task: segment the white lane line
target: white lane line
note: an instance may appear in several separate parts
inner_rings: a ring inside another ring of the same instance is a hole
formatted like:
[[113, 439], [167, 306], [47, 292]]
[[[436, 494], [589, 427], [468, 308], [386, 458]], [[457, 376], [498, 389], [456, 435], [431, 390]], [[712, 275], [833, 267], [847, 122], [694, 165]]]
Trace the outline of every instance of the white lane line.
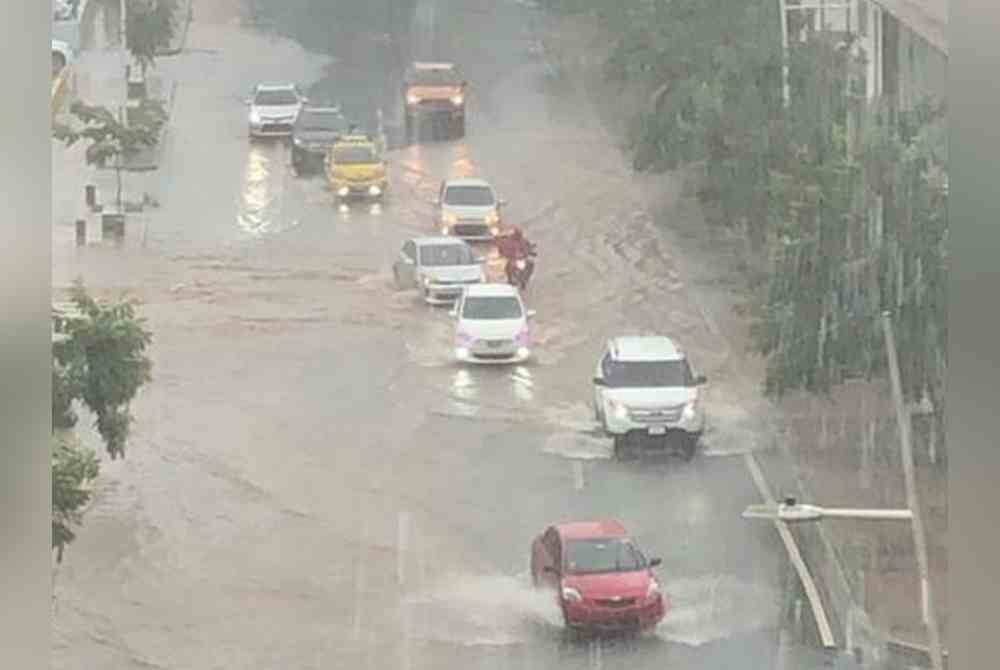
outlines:
[[574, 486], [575, 490], [579, 491], [583, 489], [585, 484], [584, 480], [583, 465], [580, 460], [573, 460], [572, 465], [574, 480]]
[[398, 513], [397, 528], [397, 582], [401, 587], [404, 583], [405, 556], [409, 539], [409, 515], [406, 510], [402, 510]]
[[368, 530], [368, 526], [367, 517], [362, 520], [361, 536], [355, 569], [355, 596], [353, 630], [353, 636], [356, 641], [360, 640], [363, 626], [363, 611], [364, 593], [366, 589], [366, 562], [364, 554], [367, 550]]

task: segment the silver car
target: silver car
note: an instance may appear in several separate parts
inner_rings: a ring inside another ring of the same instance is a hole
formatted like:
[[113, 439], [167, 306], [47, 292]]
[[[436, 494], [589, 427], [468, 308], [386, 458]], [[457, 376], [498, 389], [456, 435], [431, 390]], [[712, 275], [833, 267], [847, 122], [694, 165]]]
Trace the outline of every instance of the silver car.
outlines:
[[422, 292], [425, 301], [431, 304], [441, 304], [454, 301], [466, 286], [482, 283], [485, 279], [482, 259], [476, 257], [471, 247], [461, 240], [449, 236], [412, 238], [405, 242], [393, 267], [394, 280], [399, 289], [416, 288]]
[[254, 90], [246, 102], [249, 107], [248, 124], [250, 138], [269, 137], [287, 137], [292, 134], [293, 126], [303, 105], [308, 101], [294, 84], [259, 84]]
[[443, 235], [451, 235], [470, 241], [491, 241], [498, 235], [502, 221], [501, 209], [506, 203], [498, 197], [494, 188], [486, 180], [475, 178], [443, 180], [438, 196], [435, 201], [438, 208], [438, 224]]

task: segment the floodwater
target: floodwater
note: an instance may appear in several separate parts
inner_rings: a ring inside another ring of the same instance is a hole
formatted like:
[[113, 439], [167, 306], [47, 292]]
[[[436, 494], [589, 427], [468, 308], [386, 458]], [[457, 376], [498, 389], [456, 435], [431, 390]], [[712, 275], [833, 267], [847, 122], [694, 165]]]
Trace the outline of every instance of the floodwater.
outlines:
[[[688, 275], [689, 266], [714, 267], [677, 244], [649, 212], [653, 185], [631, 174], [579, 90], [551, 98], [530, 30], [541, 21], [525, 3], [419, 0], [407, 22], [411, 56], [457, 59], [474, 85], [467, 138], [395, 146], [390, 152], [391, 193], [381, 208], [359, 203], [339, 209], [319, 177], [296, 177], [283, 142], [247, 142], [241, 96], [259, 80], [303, 82], [314, 98], [338, 98], [360, 114], [381, 106], [390, 138], [399, 137], [393, 66], [382, 60], [307, 52], [293, 41], [249, 28], [237, 2], [207, 1], [198, 5], [187, 52], [159, 66], [181, 83], [163, 165], [150, 183], [162, 206], [147, 217], [142, 242], [110, 254], [106, 249], [55, 250], [54, 286], [80, 275], [97, 290], [128, 290], [141, 297], [154, 337], [154, 382], [138, 397], [133, 441], [125, 461], [104, 464], [95, 502], [56, 576], [52, 665], [56, 668], [604, 668], [775, 668], [786, 601], [786, 557], [771, 527], [743, 522], [740, 511], [759, 498], [738, 454], [769, 445], [766, 410], [746, 361], [735, 355], [704, 305], [706, 288]], [[394, 287], [390, 268], [404, 239], [434, 230], [429, 199], [442, 178], [472, 174], [487, 177], [510, 203], [506, 217], [521, 224], [540, 249], [538, 269], [525, 299], [538, 315], [531, 323], [535, 359], [521, 366], [470, 368], [450, 359], [453, 325], [447, 311]], [[647, 553], [664, 559], [657, 573], [673, 608], [658, 628], [637, 638], [578, 641], [566, 638], [552, 595], [532, 589], [526, 571], [531, 540], [551, 522], [596, 516], [621, 518]], [[696, 366], [709, 375], [710, 433], [694, 462], [653, 458], [618, 464], [593, 421], [590, 375], [604, 342], [615, 333], [665, 331], [683, 342]], [[850, 667], [804, 648], [782, 649], [788, 668]], [[57, 212], [57, 228], [73, 221]]]

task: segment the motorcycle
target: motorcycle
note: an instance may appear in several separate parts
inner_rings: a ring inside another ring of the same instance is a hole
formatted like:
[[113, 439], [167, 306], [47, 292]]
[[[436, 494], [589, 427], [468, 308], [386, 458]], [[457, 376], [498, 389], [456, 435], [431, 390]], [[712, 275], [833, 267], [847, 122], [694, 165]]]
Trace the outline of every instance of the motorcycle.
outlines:
[[522, 291], [526, 289], [533, 272], [535, 265], [534, 259], [537, 255], [536, 250], [532, 249], [524, 255], [512, 261], [508, 261], [507, 268], [507, 274], [508, 282]]

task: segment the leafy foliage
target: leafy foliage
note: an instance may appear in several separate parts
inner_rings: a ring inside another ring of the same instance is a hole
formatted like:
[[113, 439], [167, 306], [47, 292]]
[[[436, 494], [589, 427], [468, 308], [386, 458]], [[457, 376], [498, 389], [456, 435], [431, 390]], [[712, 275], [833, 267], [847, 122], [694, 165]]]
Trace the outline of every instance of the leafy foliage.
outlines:
[[53, 344], [52, 397], [52, 546], [61, 562], [66, 547], [76, 538], [73, 529], [81, 523], [83, 510], [92, 497], [87, 485], [99, 475], [99, 461], [92, 450], [76, 446], [70, 432], [79, 419], [72, 405], [79, 400], [96, 415], [96, 426], [112, 459], [123, 457], [131, 420], [128, 407], [140, 388], [151, 379], [151, 363], [145, 353], [151, 342], [151, 334], [143, 327], [143, 320], [136, 316], [134, 304], [125, 300], [104, 305], [89, 296], [81, 283], [77, 281], [71, 297], [81, 315], [66, 320], [64, 330], [68, 337]]
[[55, 137], [70, 146], [83, 139], [90, 142], [86, 152], [87, 163], [102, 167], [120, 157], [128, 157], [144, 147], [155, 146], [159, 139], [159, 134], [168, 116], [160, 101], [148, 99], [141, 101], [137, 118], [127, 125], [106, 107], [89, 105], [79, 101], [74, 102], [70, 110], [83, 126], [79, 130], [65, 125], [55, 126]]
[[161, 100], [145, 99], [139, 103], [137, 111], [129, 123], [125, 123], [106, 107], [89, 105], [79, 101], [73, 103], [70, 110], [79, 123], [78, 128], [63, 124], [55, 124], [53, 131], [55, 138], [70, 146], [81, 140], [89, 141], [84, 158], [88, 164], [103, 167], [112, 162], [116, 172], [117, 182], [116, 202], [121, 206], [122, 177], [123, 161], [145, 147], [155, 146], [159, 141], [161, 131], [168, 117]]
[[928, 103], [901, 114], [884, 101], [870, 106], [856, 95], [857, 74], [863, 70], [848, 36], [819, 32], [791, 45], [787, 61], [790, 98], [786, 108], [782, 95], [782, 54], [778, 2], [735, 3], [724, 0], [626, 0], [611, 7], [596, 0], [548, 0], [549, 8], [570, 12], [593, 11], [616, 46], [605, 65], [606, 77], [651, 91], [650, 105], [632, 120], [628, 143], [636, 170], [665, 170], [700, 161], [705, 169], [700, 196], [715, 220], [747, 232], [752, 249], [770, 264], [753, 332], [759, 350], [768, 357], [766, 391], [778, 395], [797, 387], [820, 393], [848, 377], [882, 374], [885, 363], [879, 314], [893, 310], [904, 384], [911, 400], [925, 393], [941, 408], [946, 346], [947, 161], [942, 106]]
[[91, 499], [91, 492], [86, 488], [86, 484], [95, 479], [100, 471], [97, 458], [93, 451], [76, 447], [60, 436], [52, 436], [52, 546], [56, 551], [58, 561], [62, 561], [65, 547], [75, 539], [73, 528], [82, 522], [82, 510]]
[[126, 12], [126, 47], [140, 67], [144, 76], [148, 68], [154, 66], [156, 55], [171, 45], [177, 30], [177, 14], [178, 4], [177, 0], [128, 0]]
[[96, 426], [112, 459], [124, 456], [131, 420], [129, 405], [141, 387], [151, 379], [151, 361], [145, 353], [153, 338], [145, 328], [143, 319], [137, 317], [135, 303], [125, 300], [104, 305], [92, 298], [78, 281], [73, 290], [73, 301], [85, 318], [71, 321], [67, 324], [68, 340], [55, 351], [59, 373], [63, 378], [57, 387], [62, 397], [57, 401], [54, 393], [53, 406], [66, 407], [65, 396], [81, 400], [96, 416]]

